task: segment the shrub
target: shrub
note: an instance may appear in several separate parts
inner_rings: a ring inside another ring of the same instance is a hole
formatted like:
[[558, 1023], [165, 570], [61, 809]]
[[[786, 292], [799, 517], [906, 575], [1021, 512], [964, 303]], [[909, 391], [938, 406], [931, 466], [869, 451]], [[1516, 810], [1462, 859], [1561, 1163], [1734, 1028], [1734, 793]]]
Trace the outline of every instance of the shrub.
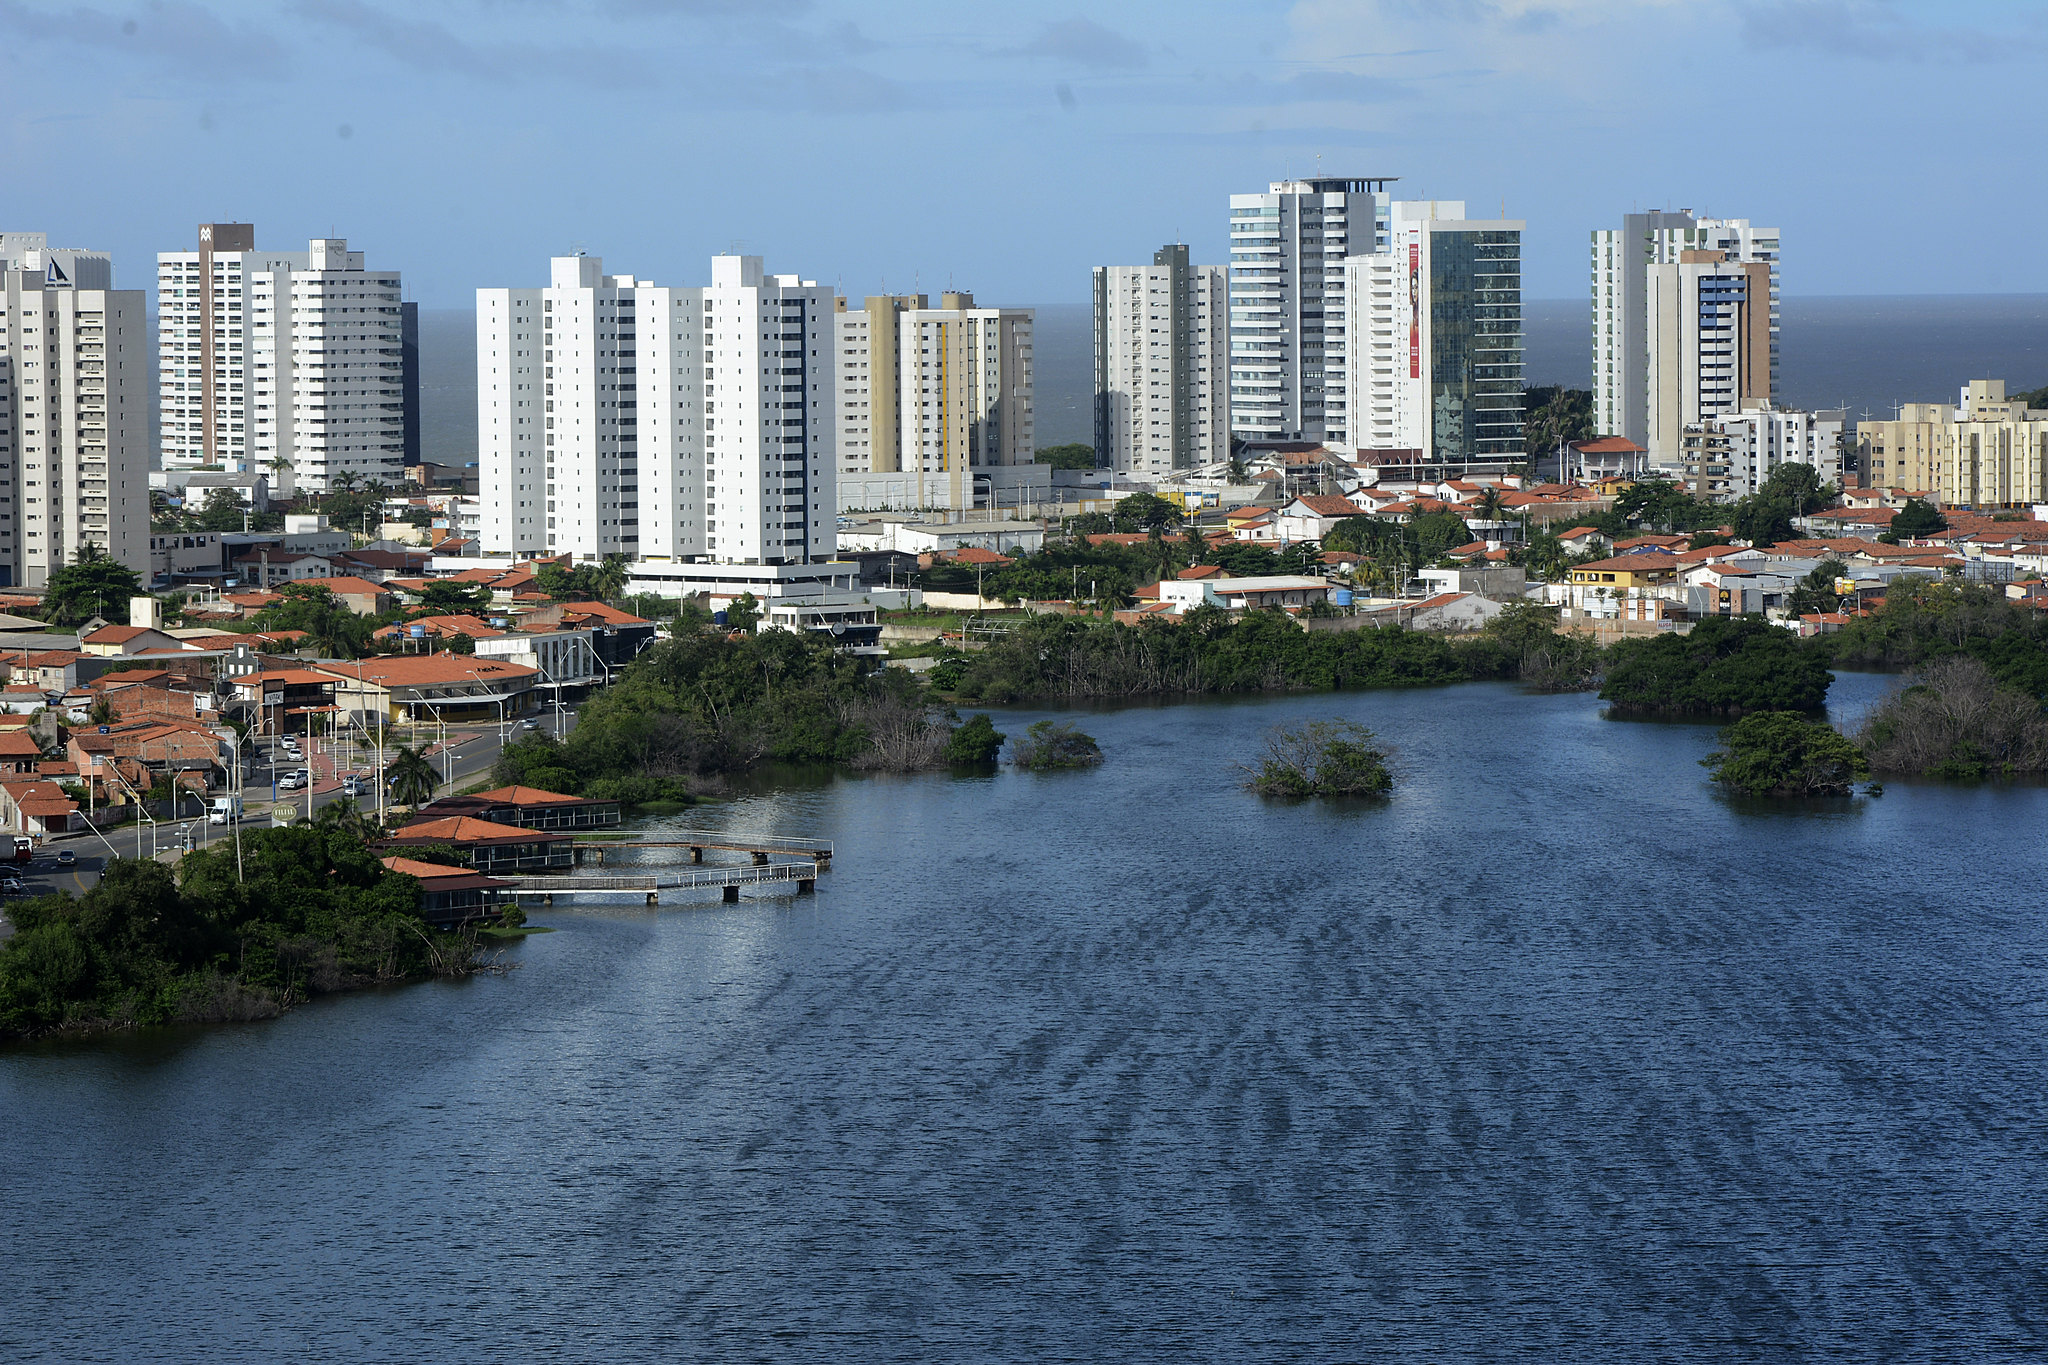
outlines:
[[1854, 780], [1869, 771], [1862, 750], [1830, 726], [1790, 712], [1759, 712], [1745, 716], [1722, 733], [1724, 748], [1701, 760], [1715, 781], [1753, 796], [1838, 796], [1850, 794]]
[[1030, 726], [1025, 737], [1013, 746], [1012, 762], [1017, 766], [1029, 770], [1073, 769], [1101, 764], [1103, 758], [1097, 741], [1069, 723], [1044, 720]]
[[1313, 797], [1385, 797], [1394, 783], [1383, 752], [1372, 730], [1349, 721], [1315, 721], [1301, 726], [1277, 729], [1267, 740], [1267, 752], [1259, 764], [1245, 769], [1245, 787], [1267, 796], [1298, 799]]
[[1620, 641], [1609, 650], [1606, 684], [1598, 694], [1621, 712], [1738, 715], [1753, 711], [1819, 711], [1833, 680], [1820, 651], [1805, 645], [1790, 632], [1756, 617], [1732, 618], [1712, 617], [1698, 623], [1689, 634]]
[[2039, 703], [2020, 689], [1999, 686], [1990, 668], [1974, 657], [1957, 656], [1935, 662], [1873, 709], [1860, 733], [1874, 771], [1970, 780], [2048, 771], [2048, 720]]
[[945, 749], [945, 758], [951, 764], [985, 764], [995, 762], [1006, 736], [996, 730], [990, 717], [985, 713], [977, 713], [953, 730]]

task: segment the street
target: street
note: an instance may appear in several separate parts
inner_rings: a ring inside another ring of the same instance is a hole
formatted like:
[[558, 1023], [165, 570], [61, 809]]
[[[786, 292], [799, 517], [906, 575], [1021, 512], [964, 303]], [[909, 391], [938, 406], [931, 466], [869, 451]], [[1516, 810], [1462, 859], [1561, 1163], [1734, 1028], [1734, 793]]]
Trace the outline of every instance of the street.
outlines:
[[[22, 867], [25, 894], [31, 896], [63, 891], [80, 894], [94, 886], [109, 856], [137, 858], [212, 844], [232, 834], [230, 827], [209, 824], [199, 799], [188, 794], [179, 802], [183, 818], [131, 823], [104, 830], [94, 828], [54, 839], [36, 850], [34, 861]], [[238, 823], [243, 830], [271, 827], [275, 779], [302, 767], [314, 774], [309, 788], [275, 793], [277, 806], [289, 805], [300, 820], [343, 797], [342, 776], [354, 771], [362, 780], [364, 793], [357, 803], [373, 817], [378, 807], [374, 782], [375, 751], [344, 744], [337, 750], [324, 749], [318, 740], [301, 740], [302, 759], [292, 760], [277, 741], [261, 739], [244, 772], [244, 817]], [[446, 749], [436, 747], [429, 757], [442, 780], [435, 791], [437, 799], [486, 778], [501, 752], [504, 735], [496, 724], [479, 727], [448, 727]], [[574, 727], [574, 711], [536, 717], [539, 732], [568, 734]], [[74, 867], [59, 867], [55, 860], [58, 850], [69, 849], [78, 859]], [[0, 938], [10, 932], [0, 900]], [[515, 723], [508, 730], [514, 739], [526, 732]]]

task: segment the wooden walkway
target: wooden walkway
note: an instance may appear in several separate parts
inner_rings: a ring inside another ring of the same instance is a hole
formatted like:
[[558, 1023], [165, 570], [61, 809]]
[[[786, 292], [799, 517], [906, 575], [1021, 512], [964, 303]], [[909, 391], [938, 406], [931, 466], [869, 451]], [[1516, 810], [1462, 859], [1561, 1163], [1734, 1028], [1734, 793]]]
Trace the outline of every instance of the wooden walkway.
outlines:
[[823, 840], [704, 831], [686, 832], [664, 839], [578, 840], [573, 847], [576, 865], [605, 865], [617, 856], [619, 861], [654, 861], [648, 854], [689, 852], [691, 863], [701, 864], [705, 850], [749, 852], [755, 865], [767, 865], [773, 857], [806, 859], [815, 869], [830, 865], [834, 845]]
[[794, 884], [798, 894], [812, 894], [823, 862], [794, 861], [775, 863], [693, 868], [646, 876], [560, 875], [521, 876], [505, 879], [514, 882], [513, 895], [523, 902], [528, 896], [539, 897], [541, 905], [552, 905], [556, 896], [641, 894], [649, 905], [657, 904], [662, 892], [718, 889], [726, 902], [738, 902], [740, 887], [770, 884]]

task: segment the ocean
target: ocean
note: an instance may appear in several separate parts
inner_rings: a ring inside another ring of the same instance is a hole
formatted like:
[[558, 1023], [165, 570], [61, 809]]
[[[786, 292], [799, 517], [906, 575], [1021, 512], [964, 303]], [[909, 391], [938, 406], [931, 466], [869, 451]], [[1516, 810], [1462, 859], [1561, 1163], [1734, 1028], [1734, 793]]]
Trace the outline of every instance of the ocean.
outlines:
[[[2048, 294], [1821, 297], [1787, 298], [1782, 307], [1781, 374], [1786, 404], [1807, 408], [1845, 407], [1856, 417], [1885, 417], [1903, 402], [1951, 401], [1972, 378], [2003, 378], [2016, 390], [2048, 385]], [[475, 327], [470, 310], [422, 310], [422, 439], [427, 459], [460, 465], [476, 458]], [[1091, 441], [1092, 341], [1089, 306], [1065, 304], [1037, 308], [1037, 441], [1041, 445]], [[1527, 383], [1584, 387], [1591, 377], [1586, 306], [1582, 299], [1529, 301], [1525, 306]]]

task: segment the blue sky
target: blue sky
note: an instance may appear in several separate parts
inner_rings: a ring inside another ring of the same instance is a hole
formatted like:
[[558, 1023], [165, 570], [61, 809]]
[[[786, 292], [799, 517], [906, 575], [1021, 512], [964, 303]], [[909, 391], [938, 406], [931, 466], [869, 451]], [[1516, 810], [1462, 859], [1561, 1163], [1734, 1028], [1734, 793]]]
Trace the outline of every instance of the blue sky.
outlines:
[[1525, 273], [1532, 298], [1580, 295], [1586, 233], [1637, 207], [1691, 207], [1782, 227], [1787, 292], [1809, 294], [2048, 291], [2043, 255], [2038, 96], [2048, 52], [2048, 6], [1971, 0], [1233, 0], [1229, 3], [1009, 4], [815, 0], [0, 0], [0, 108], [6, 139], [0, 226], [114, 251], [123, 285], [147, 285], [154, 251], [188, 246], [198, 220], [252, 219], [266, 247], [333, 232], [406, 274], [409, 294], [429, 307], [467, 306], [475, 286], [542, 283], [546, 256], [582, 247], [618, 269], [685, 284], [705, 279], [708, 254], [734, 245], [849, 292], [967, 287], [992, 303], [1083, 303], [1091, 264], [1143, 261], [1162, 240], [1188, 240], [1199, 260], [1222, 260], [1228, 196], [1292, 173], [1399, 175], [1399, 190], [1529, 219]]

